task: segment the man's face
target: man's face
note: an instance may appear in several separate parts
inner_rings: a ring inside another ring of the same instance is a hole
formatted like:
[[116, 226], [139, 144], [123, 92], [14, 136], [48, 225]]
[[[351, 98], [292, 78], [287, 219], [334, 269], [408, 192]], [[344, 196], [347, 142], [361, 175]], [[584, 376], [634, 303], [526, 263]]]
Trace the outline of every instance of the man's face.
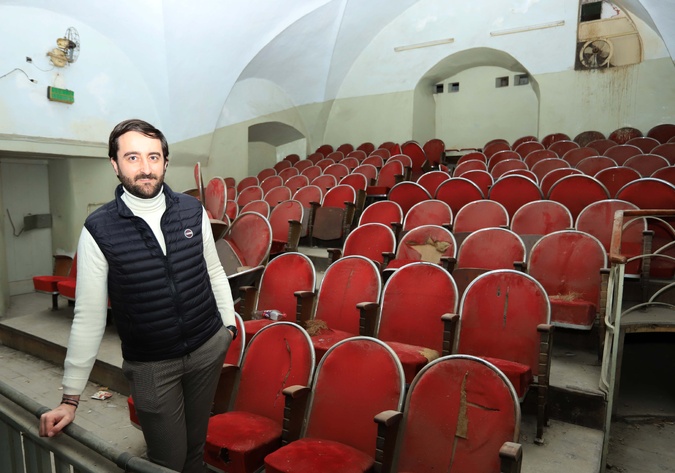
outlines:
[[118, 139], [118, 155], [116, 161], [111, 159], [111, 163], [119, 179], [126, 190], [133, 195], [140, 198], [152, 198], [158, 195], [162, 187], [167, 164], [162, 153], [162, 145], [159, 139], [149, 137], [137, 132], [131, 131], [121, 135]]

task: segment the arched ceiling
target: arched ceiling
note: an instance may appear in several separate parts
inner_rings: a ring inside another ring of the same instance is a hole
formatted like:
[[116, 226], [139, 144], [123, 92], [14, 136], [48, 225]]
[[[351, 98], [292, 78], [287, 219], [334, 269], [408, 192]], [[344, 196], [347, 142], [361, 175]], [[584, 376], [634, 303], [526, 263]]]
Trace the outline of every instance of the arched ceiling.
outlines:
[[[213, 131], [228, 95], [237, 82], [252, 78], [268, 80], [280, 86], [296, 105], [327, 101], [335, 98], [344, 80], [361, 52], [391, 23], [410, 8], [424, 5], [428, 0], [230, 0], [197, 0], [190, 2], [179, 0], [157, 0], [140, 2], [136, 0], [55, 2], [51, 0], [0, 0], [0, 5], [49, 11], [85, 24], [116, 45], [151, 86], [151, 92], [159, 114], [167, 120], [168, 130], [175, 139], [185, 139]], [[637, 16], [661, 36], [671, 55], [675, 49], [675, 0], [615, 0], [615, 4]], [[526, 7], [541, 0], [512, 0]], [[93, 52], [87, 48], [86, 38], [82, 38], [83, 43], [81, 57]], [[70, 25], [47, 25], [59, 32]], [[460, 4], [459, 0], [447, 2], [447, 8]]]

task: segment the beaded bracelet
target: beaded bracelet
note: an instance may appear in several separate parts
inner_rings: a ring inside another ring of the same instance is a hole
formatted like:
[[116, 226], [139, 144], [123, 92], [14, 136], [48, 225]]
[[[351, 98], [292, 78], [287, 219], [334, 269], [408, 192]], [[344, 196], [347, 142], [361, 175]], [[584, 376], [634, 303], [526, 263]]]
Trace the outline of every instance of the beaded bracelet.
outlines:
[[75, 399], [63, 397], [61, 401], [61, 404], [65, 404], [70, 405], [76, 408], [77, 409], [79, 405], [79, 401]]

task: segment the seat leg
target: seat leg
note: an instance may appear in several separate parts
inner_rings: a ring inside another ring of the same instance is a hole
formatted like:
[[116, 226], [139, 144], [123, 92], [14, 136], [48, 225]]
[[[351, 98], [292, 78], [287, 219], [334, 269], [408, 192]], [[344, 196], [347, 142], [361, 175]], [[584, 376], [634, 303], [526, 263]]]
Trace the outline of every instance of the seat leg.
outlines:
[[52, 294], [52, 311], [55, 311], [59, 309], [58, 304], [58, 298], [59, 294], [57, 292], [56, 294]]
[[533, 442], [538, 445], [544, 445], [543, 437], [544, 427], [547, 422], [547, 386], [539, 386], [538, 391], [537, 414], [537, 421], [536, 436]]

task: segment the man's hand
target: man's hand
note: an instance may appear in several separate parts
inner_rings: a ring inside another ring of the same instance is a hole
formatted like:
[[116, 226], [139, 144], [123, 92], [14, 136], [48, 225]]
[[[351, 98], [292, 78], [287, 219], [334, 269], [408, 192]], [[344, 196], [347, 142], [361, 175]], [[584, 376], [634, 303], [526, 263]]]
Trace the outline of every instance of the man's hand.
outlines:
[[74, 420], [75, 416], [76, 407], [66, 404], [62, 404], [50, 411], [43, 414], [40, 418], [39, 434], [43, 437], [53, 437], [57, 435], [68, 425]]

